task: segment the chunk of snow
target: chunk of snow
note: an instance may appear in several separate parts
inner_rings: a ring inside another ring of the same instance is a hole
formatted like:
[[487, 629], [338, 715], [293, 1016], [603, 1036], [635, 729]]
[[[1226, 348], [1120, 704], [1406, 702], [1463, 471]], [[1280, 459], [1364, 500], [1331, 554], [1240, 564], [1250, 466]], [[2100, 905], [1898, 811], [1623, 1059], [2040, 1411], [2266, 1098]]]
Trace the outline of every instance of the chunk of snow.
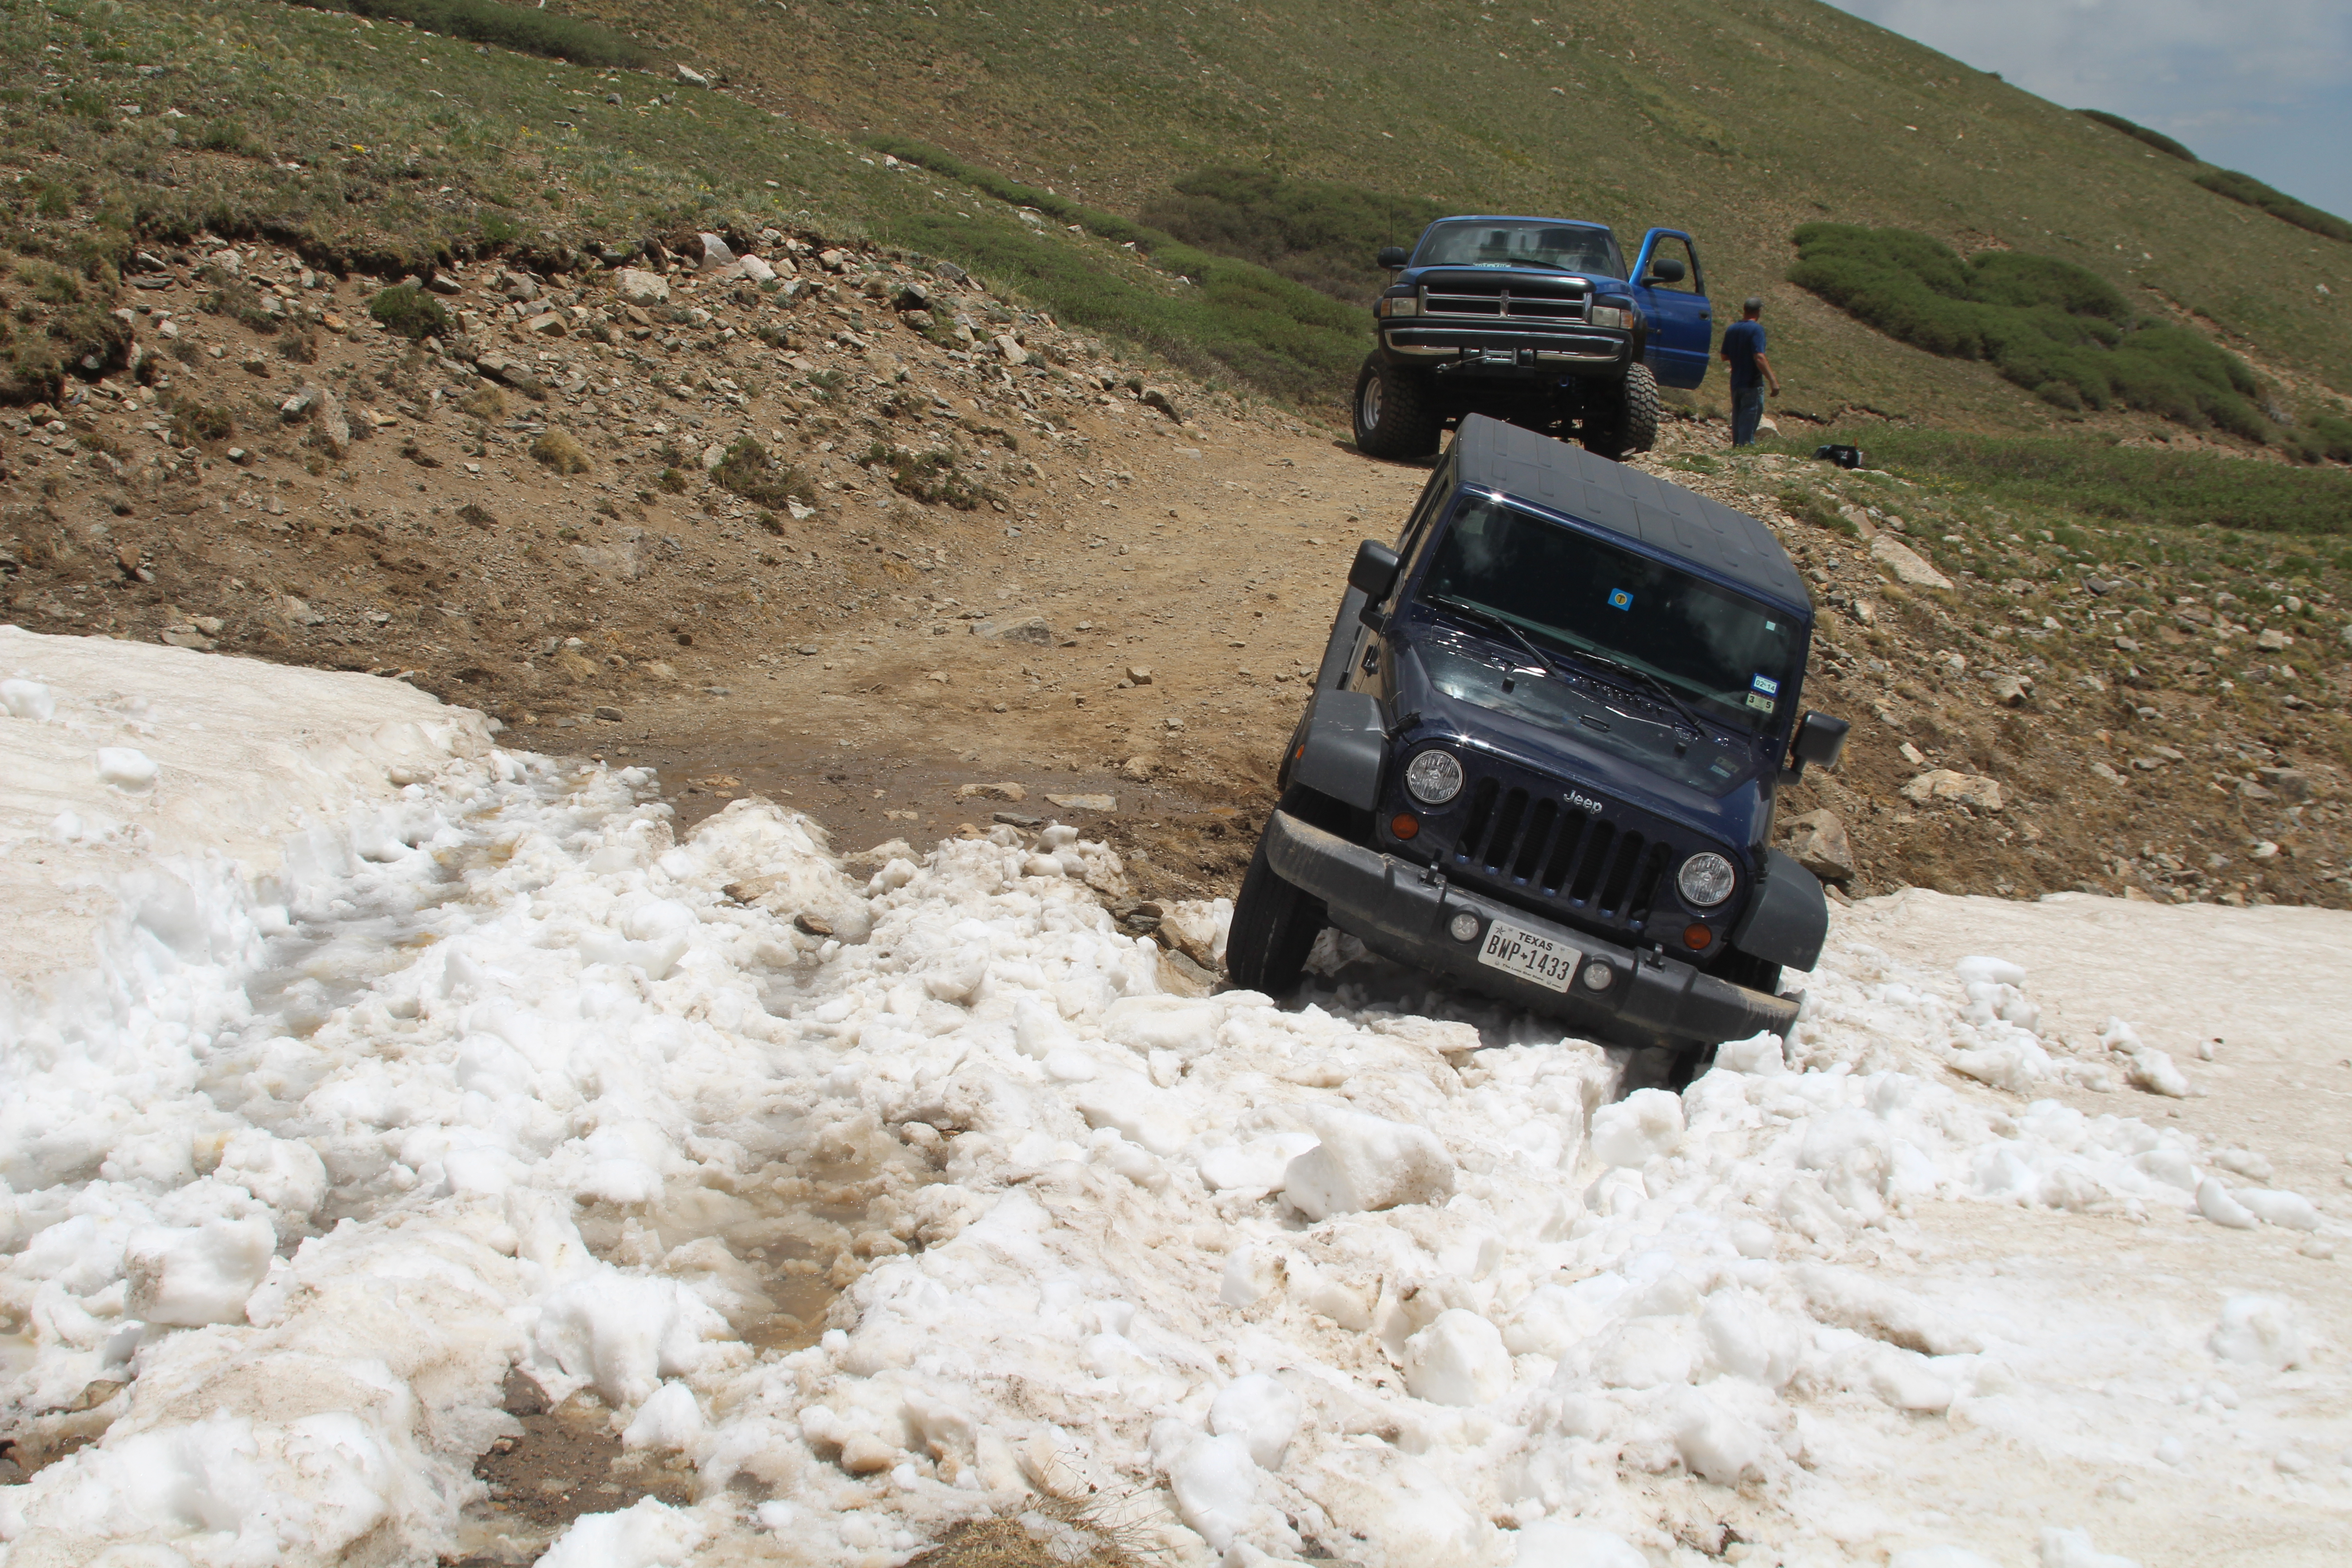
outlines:
[[1251, 1373], [1235, 1379], [1218, 1393], [1210, 1408], [1209, 1426], [1214, 1435], [1242, 1437], [1254, 1461], [1268, 1470], [1278, 1469], [1302, 1419], [1305, 1406], [1299, 1396], [1270, 1375]]
[[691, 1512], [669, 1507], [648, 1496], [624, 1510], [586, 1514], [575, 1518], [538, 1561], [538, 1568], [677, 1568], [687, 1562], [706, 1533], [702, 1524]]
[[1685, 1110], [1681, 1098], [1661, 1089], [1639, 1089], [1617, 1102], [1592, 1112], [1591, 1143], [1595, 1155], [1606, 1165], [1638, 1168], [1655, 1156], [1672, 1153], [1682, 1146], [1685, 1131]]
[[1407, 1387], [1416, 1397], [1438, 1404], [1461, 1406], [1484, 1405], [1500, 1397], [1510, 1386], [1511, 1359], [1498, 1330], [1487, 1319], [1463, 1309], [1448, 1309], [1407, 1339], [1403, 1371]]
[[1514, 1534], [1514, 1568], [1650, 1568], [1650, 1558], [1622, 1536], [1601, 1529], [1547, 1518], [1525, 1526]]
[[1454, 1163], [1438, 1139], [1425, 1129], [1346, 1109], [1318, 1106], [1310, 1119], [1320, 1142], [1290, 1161], [1285, 1172], [1283, 1188], [1286, 1200], [1312, 1221], [1339, 1214], [1383, 1210], [1402, 1205], [1431, 1203], [1454, 1191]]
[[2041, 1532], [2039, 1540], [2039, 1568], [2141, 1568], [2137, 1560], [2096, 1551], [2087, 1531], [2046, 1526]]
[[56, 709], [55, 697], [47, 685], [28, 679], [12, 679], [0, 681], [0, 706], [11, 716], [37, 722], [47, 722], [54, 719]]
[[129, 1289], [127, 1309], [131, 1315], [151, 1322], [183, 1326], [244, 1321], [246, 1302], [268, 1273], [276, 1245], [275, 1231], [266, 1219], [257, 1217], [185, 1227], [154, 1227], [132, 1235], [122, 1251]]
[[624, 1431], [621, 1438], [625, 1448], [683, 1449], [703, 1432], [705, 1424], [700, 1408], [691, 1389], [680, 1382], [665, 1382], [639, 1408]]
[[1260, 1469], [1246, 1441], [1237, 1435], [1198, 1437], [1183, 1447], [1168, 1466], [1169, 1482], [1181, 1519], [1222, 1553], [1246, 1524], [1257, 1500]]
[[143, 792], [153, 785], [159, 772], [158, 764], [142, 751], [125, 747], [101, 747], [96, 753], [94, 764], [99, 779], [110, 786], [126, 792]]
[[2305, 1364], [2309, 1351], [2294, 1304], [2283, 1299], [2242, 1293], [2226, 1299], [2219, 1323], [2208, 1337], [2208, 1346], [2218, 1359], [2273, 1372], [2288, 1370]]
[[2236, 1199], [2229, 1188], [2216, 1177], [2208, 1176], [2200, 1183], [2196, 1190], [2196, 1201], [2199, 1211], [2208, 1221], [2231, 1228], [2252, 1229], [2259, 1224], [2256, 1215]]

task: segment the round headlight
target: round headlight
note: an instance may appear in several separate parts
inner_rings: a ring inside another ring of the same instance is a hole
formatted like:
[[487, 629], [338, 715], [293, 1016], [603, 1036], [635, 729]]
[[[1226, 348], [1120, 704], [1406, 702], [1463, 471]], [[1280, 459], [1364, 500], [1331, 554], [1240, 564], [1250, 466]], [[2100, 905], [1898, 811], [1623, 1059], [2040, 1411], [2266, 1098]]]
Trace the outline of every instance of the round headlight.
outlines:
[[1733, 892], [1736, 878], [1732, 863], [1722, 855], [1712, 852], [1702, 852], [1692, 856], [1684, 862], [1677, 875], [1677, 886], [1684, 900], [1696, 908], [1711, 908], [1723, 902]]
[[1460, 792], [1464, 780], [1463, 769], [1454, 757], [1445, 751], [1433, 749], [1422, 752], [1407, 765], [1404, 777], [1405, 786], [1413, 798], [1428, 805], [1441, 805], [1450, 801]]

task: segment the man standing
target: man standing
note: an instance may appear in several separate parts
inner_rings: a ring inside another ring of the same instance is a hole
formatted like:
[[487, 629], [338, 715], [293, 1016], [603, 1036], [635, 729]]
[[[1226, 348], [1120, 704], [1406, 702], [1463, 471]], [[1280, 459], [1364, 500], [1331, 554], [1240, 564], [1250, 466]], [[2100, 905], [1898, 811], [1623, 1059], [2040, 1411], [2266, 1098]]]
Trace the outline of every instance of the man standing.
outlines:
[[1732, 447], [1751, 446], [1762, 417], [1766, 384], [1776, 396], [1781, 389], [1766, 353], [1766, 335], [1760, 325], [1761, 298], [1750, 296], [1743, 304], [1743, 320], [1725, 331], [1720, 352], [1729, 369], [1732, 406]]

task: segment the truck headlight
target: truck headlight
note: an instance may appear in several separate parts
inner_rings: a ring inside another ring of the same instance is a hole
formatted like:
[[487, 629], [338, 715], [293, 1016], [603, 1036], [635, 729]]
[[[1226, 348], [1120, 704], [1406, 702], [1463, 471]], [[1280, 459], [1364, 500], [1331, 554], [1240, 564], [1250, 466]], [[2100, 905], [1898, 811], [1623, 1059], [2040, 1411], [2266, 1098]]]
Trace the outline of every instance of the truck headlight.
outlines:
[[1416, 316], [1421, 312], [1418, 296], [1391, 296], [1381, 299], [1377, 305], [1377, 314], [1382, 318], [1411, 316]]
[[1590, 313], [1590, 324], [1597, 328], [1622, 330], [1624, 325], [1625, 311], [1621, 308], [1609, 306], [1593, 306]]
[[1693, 855], [1683, 863], [1676, 879], [1678, 889], [1686, 902], [1697, 908], [1711, 908], [1720, 904], [1730, 896], [1736, 882], [1735, 868], [1727, 858], [1715, 852], [1706, 851]]
[[1426, 805], [1436, 806], [1449, 802], [1458, 795], [1464, 781], [1463, 770], [1456, 759], [1444, 750], [1432, 749], [1418, 753], [1407, 766], [1404, 776], [1406, 789], [1412, 797]]

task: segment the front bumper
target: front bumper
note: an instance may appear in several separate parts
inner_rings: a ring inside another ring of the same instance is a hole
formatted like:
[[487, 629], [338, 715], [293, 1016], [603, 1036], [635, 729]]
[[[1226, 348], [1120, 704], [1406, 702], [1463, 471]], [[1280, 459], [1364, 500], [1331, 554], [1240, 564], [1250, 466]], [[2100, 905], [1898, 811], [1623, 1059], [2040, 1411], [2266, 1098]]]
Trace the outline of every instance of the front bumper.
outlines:
[[[1714, 1045], [1769, 1031], [1784, 1037], [1797, 1018], [1797, 1002], [1736, 986], [1680, 961], [1614, 944], [1445, 881], [1439, 873], [1361, 847], [1277, 810], [1269, 819], [1264, 844], [1271, 868], [1286, 881], [1325, 901], [1330, 922], [1393, 961], [1447, 975], [1497, 998], [1559, 1017], [1602, 1037], [1662, 1037]], [[1482, 941], [1460, 942], [1448, 933], [1451, 919], [1465, 910], [1478, 920], [1481, 935], [1496, 917], [1582, 953], [1585, 963], [1604, 960], [1617, 971], [1614, 984], [1597, 994], [1574, 982], [1561, 993], [1478, 962]]]
[[1522, 331], [1466, 327], [1443, 327], [1425, 323], [1385, 327], [1381, 339], [1386, 351], [1400, 361], [1423, 365], [1457, 364], [1465, 373], [1506, 373], [1515, 370], [1572, 372], [1621, 364], [1630, 354], [1631, 336], [1603, 331]]

